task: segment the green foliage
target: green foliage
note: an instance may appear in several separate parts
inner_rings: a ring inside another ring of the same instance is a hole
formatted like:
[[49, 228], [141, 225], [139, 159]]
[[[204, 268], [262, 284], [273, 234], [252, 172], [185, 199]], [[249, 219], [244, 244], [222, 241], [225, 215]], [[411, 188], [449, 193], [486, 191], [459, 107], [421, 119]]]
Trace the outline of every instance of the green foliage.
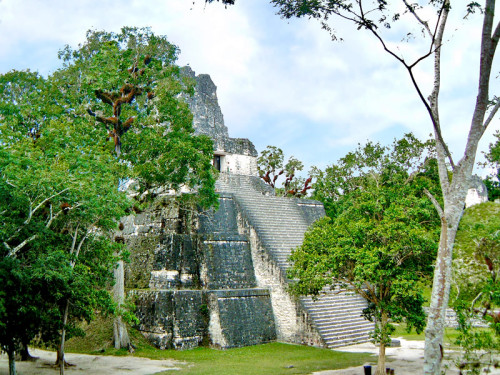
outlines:
[[[120, 34], [92, 31], [87, 33], [87, 41], [76, 50], [67, 47], [59, 54], [65, 65], [46, 79], [35, 73], [13, 71], [0, 76], [0, 211], [2, 218], [0, 229], [0, 342], [2, 346], [16, 349], [21, 343], [25, 345], [38, 333], [45, 343], [53, 344], [64, 327], [70, 334], [80, 333], [76, 323], [81, 320], [92, 321], [96, 309], [104, 313], [115, 312], [115, 307], [107, 291], [113, 282], [112, 271], [118, 257], [124, 256], [122, 245], [114, 241], [113, 234], [119, 219], [128, 213], [132, 203], [125, 193], [117, 188], [123, 182], [133, 178], [142, 197], [153, 195], [163, 189], [177, 189], [184, 185], [197, 190], [196, 203], [206, 207], [216, 202], [212, 165], [212, 142], [206, 137], [193, 136], [192, 117], [187, 106], [179, 97], [192, 91], [190, 84], [180, 76], [179, 68], [173, 64], [179, 50], [162, 36], [156, 36], [148, 29], [123, 28]], [[63, 312], [70, 300], [70, 320], [63, 326]], [[107, 138], [114, 138], [114, 146]]]
[[485, 155], [489, 163], [495, 170], [492, 174], [485, 179], [484, 182], [487, 187], [488, 191], [488, 197], [489, 201], [493, 201], [500, 198], [500, 132], [496, 131], [498, 132], [494, 135], [497, 139], [496, 143], [491, 143], [489, 147], [489, 152]]
[[441, 193], [438, 180], [437, 162], [434, 158], [433, 142], [421, 142], [411, 134], [407, 134], [404, 138], [395, 141], [391, 148], [370, 142], [363, 146], [359, 146], [357, 150], [349, 153], [335, 164], [327, 167], [324, 171], [314, 168], [312, 174], [315, 179], [312, 198], [323, 202], [328, 217], [334, 218], [350, 206], [352, 198], [351, 194], [356, 194], [362, 191], [361, 187], [365, 185], [387, 186], [394, 187], [402, 186], [416, 193], [419, 197], [423, 196], [424, 189], [428, 190], [440, 201]]
[[[306, 196], [307, 192], [311, 187], [309, 185], [312, 179], [306, 179], [296, 176], [296, 172], [303, 170], [303, 163], [294, 157], [290, 157], [285, 165], [284, 162], [284, 155], [282, 150], [275, 146], [268, 146], [261, 153], [257, 161], [258, 170], [260, 178], [271, 187], [275, 189], [277, 195], [283, 196], [300, 197]], [[278, 180], [284, 173], [285, 181], [278, 185]]]
[[439, 193], [438, 183], [435, 177], [435, 164], [432, 158], [432, 144], [420, 142], [410, 134], [388, 147], [383, 147], [378, 144], [369, 143], [348, 154], [336, 164], [329, 167], [324, 172], [317, 170], [317, 181], [313, 197], [322, 201], [325, 205], [328, 217], [320, 220], [306, 233], [303, 245], [292, 253], [291, 259], [294, 263], [289, 276], [297, 280], [292, 289], [296, 294], [319, 294], [324, 287], [348, 287], [368, 300], [370, 305], [365, 311], [365, 318], [378, 322], [374, 335], [375, 341], [385, 343], [389, 341], [392, 330], [389, 320], [397, 322], [404, 320], [410, 328], [414, 327], [419, 333], [426, 323], [422, 307], [424, 300], [422, 294], [424, 284], [432, 273], [432, 263], [436, 254], [439, 229], [439, 219], [431, 202], [424, 194], [424, 188]]
[[[472, 206], [466, 210], [460, 224], [455, 246], [455, 257], [453, 261], [454, 273], [451, 304], [457, 313], [459, 334], [456, 343], [462, 347], [462, 353], [457, 364], [464, 374], [478, 374], [486, 368], [490, 368], [498, 365], [498, 357], [500, 353], [500, 317], [497, 312], [500, 307], [500, 285], [497, 280], [500, 269], [500, 205], [492, 202]], [[477, 327], [478, 322], [486, 325], [488, 329]]]
[[[21, 343], [27, 345], [37, 333], [45, 343], [56, 343], [62, 326], [62, 315], [66, 300], [71, 300], [71, 320], [67, 329], [74, 332], [74, 324], [78, 319], [91, 320], [97, 307], [102, 311], [113, 309], [111, 298], [105, 289], [112, 283], [112, 268], [116, 260], [114, 254], [119, 252], [119, 245], [109, 241], [109, 234], [116, 226], [116, 220], [123, 215], [130, 204], [125, 194], [117, 189], [120, 173], [123, 168], [108, 151], [96, 144], [91, 131], [75, 124], [54, 120], [45, 122], [39, 128], [39, 136], [33, 138], [32, 133], [26, 133], [23, 126], [13, 126], [8, 120], [0, 124], [0, 140], [4, 146], [0, 151], [0, 211], [3, 217], [3, 224], [0, 230], [0, 261], [3, 267], [2, 298], [0, 305], [9, 306], [0, 318], [4, 325], [0, 338], [1, 345], [17, 348]], [[13, 289], [9, 287], [9, 282], [18, 285]], [[75, 251], [75, 243], [79, 250]]]
[[192, 82], [181, 76], [179, 67], [174, 65], [179, 49], [169, 42], [166, 37], [153, 34], [150, 29], [124, 28], [118, 34], [101, 31], [88, 31], [87, 41], [75, 51], [68, 46], [59, 53], [65, 66], [53, 75], [53, 79], [63, 91], [59, 103], [77, 116], [83, 116], [87, 111], [102, 139], [113, 140], [116, 153], [122, 161], [131, 167], [130, 175], [138, 184], [139, 192], [152, 192], [171, 189], [178, 190], [183, 184], [198, 191], [199, 203], [206, 208], [218, 202], [214, 190], [215, 177], [212, 166], [213, 144], [207, 136], [194, 136], [192, 125], [192, 116], [186, 103], [180, 99], [181, 94], [193, 94]]
[[[272, 0], [270, 1], [278, 10], [278, 14], [287, 19], [307, 17], [317, 19], [321, 22], [322, 28], [329, 32], [333, 40], [337, 40], [339, 37], [329, 21], [336, 18], [347, 20], [353, 23], [357, 28], [357, 30], [368, 30], [379, 36], [381, 31], [385, 29], [393, 29], [401, 25], [400, 19], [405, 15], [417, 11], [424, 6], [420, 3], [405, 2], [404, 8], [398, 7], [385, 0], [379, 0], [371, 2], [361, 3], [351, 0]], [[450, 5], [444, 1], [429, 0], [428, 5], [433, 11], [441, 14], [444, 9], [448, 9]], [[464, 11], [468, 15], [478, 9], [482, 11], [480, 6], [476, 2], [471, 2]], [[404, 34], [404, 40], [409, 40], [414, 38], [414, 31]]]

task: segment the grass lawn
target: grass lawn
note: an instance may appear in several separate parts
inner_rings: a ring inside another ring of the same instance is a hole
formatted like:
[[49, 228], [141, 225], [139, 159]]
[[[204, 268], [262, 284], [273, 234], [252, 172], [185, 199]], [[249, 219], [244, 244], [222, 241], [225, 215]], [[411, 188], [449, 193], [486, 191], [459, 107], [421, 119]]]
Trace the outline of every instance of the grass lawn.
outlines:
[[[298, 345], [275, 343], [223, 350], [219, 350], [202, 347], [190, 350], [181, 351], [156, 349], [149, 344], [140, 333], [132, 329], [130, 331], [133, 343], [136, 348], [134, 356], [155, 359], [172, 359], [187, 362], [183, 369], [174, 373], [181, 374], [200, 375], [204, 374], [231, 375], [253, 375], [270, 374], [274, 375], [299, 374], [309, 374], [315, 371], [346, 368], [361, 365], [368, 362], [375, 364], [377, 357], [367, 353], [348, 353]], [[107, 355], [131, 355], [125, 350], [116, 350], [111, 346], [112, 330], [112, 321], [98, 319], [86, 327], [87, 334], [86, 338], [73, 338], [67, 342], [67, 352]], [[173, 375], [172, 371], [165, 371], [165, 375]]]
[[345, 368], [353, 366], [358, 366], [370, 361], [376, 361], [375, 357], [365, 353], [346, 353], [323, 349], [280, 343], [271, 343], [262, 345], [224, 350], [218, 350], [206, 348], [201, 348], [185, 351], [164, 351], [158, 354], [162, 358], [172, 358], [189, 362], [192, 366], [186, 368], [178, 373], [185, 374], [194, 374], [198, 375], [205, 374], [232, 375], [252, 375], [271, 374], [275, 375], [288, 374], [309, 374], [315, 371]]
[[[396, 328], [395, 332], [392, 334], [392, 338], [401, 337], [407, 340], [418, 340], [425, 341], [425, 332], [418, 334], [413, 330], [410, 334], [406, 330], [406, 324], [394, 324]], [[453, 345], [457, 338], [458, 334], [457, 330], [450, 328], [445, 328], [444, 340], [445, 344]]]

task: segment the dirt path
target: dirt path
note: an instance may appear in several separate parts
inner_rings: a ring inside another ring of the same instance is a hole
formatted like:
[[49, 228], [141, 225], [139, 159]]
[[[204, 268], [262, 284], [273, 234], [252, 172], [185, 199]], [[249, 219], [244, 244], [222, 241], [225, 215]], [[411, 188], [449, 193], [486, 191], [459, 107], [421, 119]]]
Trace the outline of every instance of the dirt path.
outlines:
[[[179, 370], [181, 365], [186, 365], [186, 363], [172, 360], [152, 360], [144, 358], [127, 356], [122, 357], [108, 356], [102, 356], [66, 353], [65, 357], [68, 362], [75, 365], [66, 368], [65, 374], [94, 375], [94, 374], [107, 375], [148, 375], [170, 370]], [[55, 375], [60, 373], [53, 365], [56, 358], [56, 353], [43, 350], [31, 349], [29, 354], [40, 359], [33, 362], [16, 362], [16, 367], [18, 375]], [[8, 359], [6, 355], [0, 355], [0, 375], [8, 375]]]
[[[386, 348], [386, 353], [387, 357], [386, 368], [394, 369], [396, 375], [420, 375], [424, 372], [422, 371], [424, 356], [424, 341], [405, 340], [401, 338], [397, 338], [401, 342], [401, 347], [396, 347]], [[364, 370], [362, 366], [338, 370], [321, 371], [313, 373], [313, 375], [364, 375]], [[339, 348], [338, 350], [349, 352], [365, 352], [378, 354], [378, 347], [370, 343], [366, 343]], [[443, 363], [443, 369], [446, 375], [456, 375], [460, 374], [453, 362], [453, 356], [457, 354], [449, 350], [445, 355], [445, 360]], [[500, 375], [500, 369], [493, 369], [488, 375]], [[375, 374], [376, 365], [368, 363], [365, 365], [372, 365], [372, 374]]]
[[[174, 371], [186, 367], [187, 363], [173, 360], [152, 360], [144, 358], [127, 356], [122, 357], [75, 354], [68, 353], [65, 358], [75, 366], [67, 368], [66, 374], [92, 375], [96, 374], [105, 375], [148, 375], [170, 370]], [[401, 347], [387, 348], [387, 367], [394, 369], [397, 375], [418, 375], [422, 374], [423, 353], [424, 341], [411, 341], [400, 339]], [[58, 375], [58, 370], [53, 365], [56, 353], [34, 349], [29, 352], [34, 356], [40, 358], [35, 362], [16, 362], [18, 375]], [[364, 375], [363, 366], [353, 368], [315, 372], [313, 375]], [[336, 349], [348, 352], [361, 352], [378, 353], [378, 349], [374, 344], [366, 343]], [[0, 375], [8, 375], [8, 360], [6, 355], [0, 355]], [[449, 358], [444, 362], [447, 366], [446, 375], [457, 375], [458, 371]], [[494, 369], [488, 375], [500, 375], [500, 369]], [[371, 374], [375, 374], [375, 366], [373, 366]], [[453, 355], [450, 351], [448, 354]]]

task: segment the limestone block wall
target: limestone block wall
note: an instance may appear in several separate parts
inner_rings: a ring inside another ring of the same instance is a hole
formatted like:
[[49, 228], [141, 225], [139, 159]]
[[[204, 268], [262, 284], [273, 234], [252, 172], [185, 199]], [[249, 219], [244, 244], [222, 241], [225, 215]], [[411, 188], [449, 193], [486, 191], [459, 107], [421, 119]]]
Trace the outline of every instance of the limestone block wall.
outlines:
[[150, 272], [149, 288], [156, 289], [187, 288], [199, 288], [201, 284], [200, 276], [200, 262], [198, 250], [200, 238], [191, 234], [165, 234], [157, 237], [158, 242], [155, 244], [152, 264], [152, 268]]
[[257, 163], [257, 158], [253, 156], [242, 155], [234, 154], [229, 154], [224, 157], [224, 162], [221, 167], [221, 171], [228, 173], [253, 176], [258, 176]]
[[313, 200], [294, 198], [295, 201], [307, 223], [309, 226], [319, 219], [323, 218], [325, 215], [324, 207], [320, 202]]
[[255, 278], [248, 240], [244, 236], [234, 235], [228, 236], [205, 236], [201, 244], [201, 252], [203, 258], [201, 264], [202, 268], [201, 277], [203, 286], [210, 289], [249, 288], [256, 287], [256, 283]]
[[158, 269], [154, 265], [156, 254], [160, 249], [164, 248], [167, 234], [181, 233], [185, 232], [188, 227], [193, 226], [192, 219], [188, 218], [172, 196], [164, 196], [159, 198], [144, 211], [137, 209], [137, 214], [126, 216], [120, 220], [119, 230], [116, 235], [116, 240], [125, 243], [130, 251], [130, 263], [125, 265], [125, 286], [127, 289], [138, 288], [148, 288], [149, 286], [151, 272]]
[[274, 322], [273, 313], [269, 290], [265, 289], [249, 289], [245, 290], [221, 290], [210, 292], [209, 303], [211, 313], [209, 330], [212, 341], [220, 347], [227, 348], [259, 344], [276, 340], [276, 330]]
[[477, 204], [483, 203], [488, 201], [488, 194], [487, 187], [479, 176], [473, 175], [471, 179], [465, 202], [466, 209], [467, 208]]
[[133, 292], [136, 298], [136, 302], [137, 306], [136, 315], [140, 321], [139, 330], [157, 347], [161, 349], [186, 349], [198, 346], [203, 340], [206, 335], [209, 320], [205, 319], [206, 313], [206, 306], [204, 303], [204, 296], [202, 290], [151, 290], [149, 291]]

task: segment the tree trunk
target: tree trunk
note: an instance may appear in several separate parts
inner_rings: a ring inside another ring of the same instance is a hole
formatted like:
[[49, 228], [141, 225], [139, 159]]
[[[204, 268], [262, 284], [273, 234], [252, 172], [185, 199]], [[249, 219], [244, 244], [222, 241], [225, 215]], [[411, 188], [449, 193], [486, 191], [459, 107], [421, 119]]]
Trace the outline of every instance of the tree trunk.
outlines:
[[120, 315], [114, 318], [114, 336], [113, 340], [115, 349], [125, 348], [129, 349], [131, 344], [127, 329], [127, 328]]
[[381, 342], [379, 348], [379, 355], [378, 359], [376, 375], [383, 375], [386, 373], [385, 368], [385, 350], [386, 346], [384, 342]]
[[9, 368], [9, 375], [16, 375], [16, 369], [15, 354], [15, 350], [11, 347], [9, 346], [8, 350]]
[[63, 325], [61, 333], [61, 340], [59, 348], [57, 355], [56, 364], [59, 364], [60, 370], [60, 375], [64, 375], [65, 365], [65, 358], [64, 352], [65, 348], [65, 343], [66, 325], [68, 320], [69, 310], [69, 300], [67, 300], [64, 314], [63, 319]]
[[452, 181], [447, 189], [443, 191], [444, 207], [441, 218], [441, 231], [438, 252], [434, 272], [433, 285], [426, 330], [426, 337], [424, 359], [424, 375], [440, 375], [443, 356], [443, 339], [445, 324], [446, 311], [448, 304], [452, 271], [452, 256], [454, 243], [460, 220], [463, 212], [471, 174], [475, 158], [475, 152], [470, 156], [462, 159], [455, 169]]
[[22, 343], [20, 346], [19, 350], [17, 352], [17, 360], [20, 361], [34, 361], [38, 358], [30, 355], [28, 348], [28, 344], [26, 343]]
[[[130, 348], [131, 344], [126, 324], [122, 320], [121, 316], [117, 316], [114, 320], [113, 327], [113, 340], [115, 349], [126, 348]], [[115, 282], [113, 289], [113, 297], [119, 308], [123, 304], [125, 299], [124, 282], [124, 264], [121, 259], [118, 263], [118, 267], [114, 270]]]
[[[444, 203], [444, 209], [437, 208], [441, 218], [441, 233], [438, 252], [434, 272], [433, 286], [426, 332], [426, 337], [424, 357], [424, 375], [440, 375], [443, 356], [443, 339], [445, 324], [446, 309], [448, 305], [452, 268], [452, 261], [453, 245], [460, 220], [464, 210], [465, 200], [476, 156], [478, 144], [490, 121], [484, 121], [489, 101], [489, 85], [492, 63], [499, 37], [500, 27], [498, 25], [492, 37], [495, 0], [486, 0], [481, 41], [481, 52], [478, 93], [466, 145], [463, 156], [453, 169], [453, 174], [450, 179], [446, 165], [445, 146], [438, 132], [440, 132], [438, 102], [440, 83], [440, 60], [441, 48], [436, 49], [434, 69], [435, 80], [433, 92], [429, 99], [435, 125], [436, 147], [440, 181]], [[489, 117], [496, 115], [499, 106], [494, 106]], [[442, 32], [437, 39], [441, 46]]]
[[387, 313], [383, 312], [382, 311], [381, 316], [380, 327], [382, 335], [381, 336], [381, 341], [379, 347], [379, 353], [377, 367], [376, 375], [384, 375], [385, 373], [385, 361], [386, 357], [385, 352], [386, 346], [385, 342], [386, 338], [386, 326], [388, 322], [388, 318]]

